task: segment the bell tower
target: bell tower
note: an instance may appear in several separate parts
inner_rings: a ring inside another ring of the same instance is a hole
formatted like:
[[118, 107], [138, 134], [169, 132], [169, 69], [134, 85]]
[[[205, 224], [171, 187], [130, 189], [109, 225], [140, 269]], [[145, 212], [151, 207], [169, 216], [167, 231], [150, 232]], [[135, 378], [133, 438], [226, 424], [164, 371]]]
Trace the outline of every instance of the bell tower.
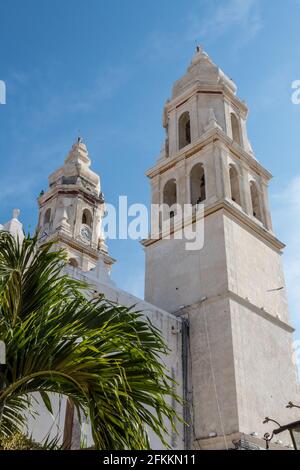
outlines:
[[91, 161], [88, 154], [87, 148], [80, 137], [72, 147], [65, 160], [64, 165], [49, 176], [49, 188], [46, 192], [42, 192], [38, 200], [39, 206], [39, 219], [38, 226], [41, 242], [53, 240], [67, 251], [70, 265], [83, 271], [90, 271], [96, 269], [100, 262], [106, 269], [108, 274], [114, 261], [109, 255], [102, 232], [102, 221], [105, 209], [104, 198], [101, 189], [99, 176], [90, 169]]
[[[236, 85], [218, 68], [201, 48], [197, 47], [194, 57], [184, 76], [174, 84], [172, 96], [164, 106], [163, 117], [166, 139], [157, 163], [147, 172], [152, 187], [152, 204], [191, 204], [193, 208], [190, 223], [196, 228], [197, 214], [196, 208], [199, 203], [204, 204], [204, 245], [200, 250], [187, 251], [185, 240], [164, 237], [164, 232], [143, 242], [146, 256], [145, 300], [177, 315], [187, 318], [189, 323], [189, 390], [193, 427], [190, 446], [203, 449], [232, 447], [232, 441], [243, 435], [261, 437], [274, 428], [261, 424], [267, 415], [284, 424], [298, 417], [284, 407], [291, 400], [299, 403], [299, 389], [296, 368], [292, 361], [292, 328], [289, 318], [281, 256], [284, 246], [273, 233], [268, 197], [268, 185], [272, 175], [256, 159], [247, 135], [246, 125], [248, 110], [246, 104], [238, 98]], [[174, 223], [174, 236], [179, 227]]]

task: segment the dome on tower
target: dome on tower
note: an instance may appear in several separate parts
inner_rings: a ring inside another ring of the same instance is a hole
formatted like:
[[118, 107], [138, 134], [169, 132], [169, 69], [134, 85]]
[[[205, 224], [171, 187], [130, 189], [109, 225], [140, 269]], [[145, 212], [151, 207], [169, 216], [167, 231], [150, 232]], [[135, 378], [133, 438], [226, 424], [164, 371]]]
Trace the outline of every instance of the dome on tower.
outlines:
[[90, 169], [91, 162], [86, 145], [80, 137], [79, 137], [72, 147], [65, 159], [64, 165], [49, 176], [49, 186], [52, 187], [58, 184], [69, 185], [80, 185], [99, 195], [100, 190], [100, 179], [98, 175]]
[[229, 89], [232, 93], [236, 94], [237, 88], [233, 81], [217, 66], [212, 61], [206, 52], [204, 52], [200, 46], [197, 46], [196, 51], [190, 65], [187, 70], [187, 72], [182, 78], [175, 82], [173, 89], [172, 98], [178, 97], [188, 89], [195, 85], [207, 86], [211, 87], [218, 86], [223, 86]]

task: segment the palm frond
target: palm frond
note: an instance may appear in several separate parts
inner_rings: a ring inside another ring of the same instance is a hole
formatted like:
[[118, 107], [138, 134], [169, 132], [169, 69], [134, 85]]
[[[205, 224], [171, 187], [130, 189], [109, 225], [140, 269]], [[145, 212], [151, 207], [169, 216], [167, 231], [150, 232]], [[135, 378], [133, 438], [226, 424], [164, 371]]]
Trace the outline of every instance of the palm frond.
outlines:
[[0, 232], [0, 339], [6, 343], [6, 368], [0, 372], [0, 433], [9, 434], [24, 426], [24, 413], [28, 397], [38, 391], [47, 409], [51, 412], [51, 394], [58, 394], [68, 397], [74, 404], [75, 408], [89, 418], [96, 449], [144, 449], [149, 447], [147, 428], [152, 429], [166, 445], [167, 429], [165, 422], [171, 422], [174, 430], [178, 417], [167, 401], [168, 397], [180, 401], [174, 390], [174, 384], [160, 360], [168, 351], [159, 331], [140, 313], [101, 298], [89, 300], [85, 293], [91, 291], [90, 286], [70, 278], [64, 274], [65, 252], [56, 251], [52, 243], [39, 247], [37, 238], [26, 237], [21, 246], [8, 233]]

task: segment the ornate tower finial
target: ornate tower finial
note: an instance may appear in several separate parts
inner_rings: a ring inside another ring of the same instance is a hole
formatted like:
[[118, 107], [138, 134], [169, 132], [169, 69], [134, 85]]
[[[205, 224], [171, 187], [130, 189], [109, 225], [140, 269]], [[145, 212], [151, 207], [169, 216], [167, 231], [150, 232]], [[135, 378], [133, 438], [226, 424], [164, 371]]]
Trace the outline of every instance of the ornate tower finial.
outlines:
[[20, 210], [18, 209], [14, 209], [13, 212], [13, 219], [18, 219], [18, 218], [20, 214]]
[[102, 257], [108, 272], [114, 260], [109, 256], [102, 231], [102, 223], [105, 207], [100, 185], [100, 177], [90, 169], [91, 163], [85, 143], [79, 135], [68, 154], [63, 165], [49, 176], [49, 189], [39, 197], [40, 214], [38, 230], [44, 235], [40, 243], [52, 238], [58, 245], [66, 249], [71, 263], [83, 271], [89, 271], [97, 266], [98, 259]]
[[77, 138], [77, 142], [75, 143], [79, 144], [83, 143], [83, 139], [81, 135], [81, 131], [79, 128], [77, 132], [78, 137]]

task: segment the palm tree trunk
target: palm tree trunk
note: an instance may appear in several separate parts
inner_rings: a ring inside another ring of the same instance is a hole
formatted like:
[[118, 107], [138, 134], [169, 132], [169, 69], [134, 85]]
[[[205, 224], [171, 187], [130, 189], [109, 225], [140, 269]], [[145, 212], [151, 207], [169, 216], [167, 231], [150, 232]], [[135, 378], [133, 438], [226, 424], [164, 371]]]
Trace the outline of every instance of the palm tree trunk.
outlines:
[[75, 410], [74, 407], [74, 403], [69, 399], [68, 398], [66, 405], [66, 410], [64, 426], [63, 443], [63, 449], [66, 450], [70, 450], [72, 445], [73, 426], [74, 420], [74, 414]]

